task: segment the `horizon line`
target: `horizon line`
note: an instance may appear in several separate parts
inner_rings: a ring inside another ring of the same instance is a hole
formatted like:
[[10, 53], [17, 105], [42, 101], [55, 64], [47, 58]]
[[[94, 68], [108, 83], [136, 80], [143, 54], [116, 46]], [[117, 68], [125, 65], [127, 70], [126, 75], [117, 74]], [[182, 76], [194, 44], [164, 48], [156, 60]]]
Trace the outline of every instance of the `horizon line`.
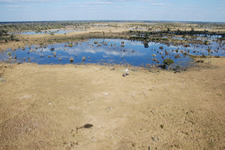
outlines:
[[64, 22], [68, 21], [75, 22], [82, 22], [80, 21], [89, 22], [87, 21], [91, 22], [95, 22], [94, 21], [99, 22], [103, 21], [101, 22], [188, 22], [192, 23], [196, 22], [201, 23], [225, 23], [225, 22], [215, 21], [184, 21], [168, 20], [34, 20], [32, 21], [0, 21], [0, 23], [16, 23], [31, 22], [61, 22], [59, 21]]

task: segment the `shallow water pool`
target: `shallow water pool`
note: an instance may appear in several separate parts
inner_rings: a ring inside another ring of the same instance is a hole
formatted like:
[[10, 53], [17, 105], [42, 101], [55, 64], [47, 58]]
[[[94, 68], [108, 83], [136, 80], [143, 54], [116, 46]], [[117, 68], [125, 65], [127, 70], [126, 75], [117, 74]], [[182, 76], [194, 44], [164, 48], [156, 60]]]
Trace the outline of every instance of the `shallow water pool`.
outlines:
[[[101, 64], [105, 63], [116, 64], [125, 64], [127, 63], [136, 66], [145, 66], [148, 64], [152, 65], [163, 64], [163, 60], [167, 58], [173, 59], [176, 65], [183, 66], [189, 66], [194, 60], [187, 54], [196, 55], [207, 55], [224, 56], [225, 51], [225, 47], [215, 42], [212, 42], [211, 45], [191, 45], [188, 47], [169, 45], [170, 46], [160, 43], [152, 42], [146, 43], [148, 44], [138, 41], [134, 41], [118, 39], [91, 39], [84, 42], [73, 42], [71, 47], [68, 46], [72, 43], [65, 43], [51, 44], [44, 46], [37, 45], [27, 46], [22, 49], [22, 48], [14, 50], [9, 50], [12, 54], [12, 58], [16, 57], [16, 62], [32, 62], [40, 64], [66, 64], [71, 63], [75, 64], [80, 63], [97, 63]], [[7, 52], [1, 53], [0, 60], [5, 61], [8, 59]]]

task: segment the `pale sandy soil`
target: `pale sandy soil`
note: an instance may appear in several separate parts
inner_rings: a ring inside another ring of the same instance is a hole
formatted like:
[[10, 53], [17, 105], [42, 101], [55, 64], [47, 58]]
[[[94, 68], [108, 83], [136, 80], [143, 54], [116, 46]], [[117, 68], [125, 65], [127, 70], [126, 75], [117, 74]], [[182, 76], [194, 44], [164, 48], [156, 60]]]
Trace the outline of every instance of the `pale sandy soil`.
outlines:
[[[8, 64], [1, 64], [1, 72], [3, 72], [0, 81], [0, 149], [5, 150], [7, 149], [12, 150], [20, 149], [25, 150], [35, 149], [58, 150], [66, 149], [87, 150], [109, 150], [114, 149], [123, 150], [136, 149], [140, 150], [157, 149], [179, 149], [192, 150], [203, 149], [207, 150], [216, 149], [220, 150], [225, 149], [225, 58], [212, 58], [209, 65], [206, 59], [201, 66], [182, 73], [175, 73], [161, 70], [158, 72], [155, 70], [151, 72], [146, 69], [137, 69], [137, 71], [129, 71], [130, 76], [122, 77], [122, 74], [126, 67], [116, 66], [114, 70], [109, 70], [113, 67], [93, 65], [47, 65], [27, 64], [15, 65], [11, 68]], [[92, 128], [79, 128], [86, 124], [92, 124]], [[133, 70], [130, 66], [129, 70]]]

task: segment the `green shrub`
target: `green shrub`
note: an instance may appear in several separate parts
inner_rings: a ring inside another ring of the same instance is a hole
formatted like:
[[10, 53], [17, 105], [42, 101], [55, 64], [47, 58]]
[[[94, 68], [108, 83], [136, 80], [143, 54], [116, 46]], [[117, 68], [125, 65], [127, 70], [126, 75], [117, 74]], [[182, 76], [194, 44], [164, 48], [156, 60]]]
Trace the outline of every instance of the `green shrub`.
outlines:
[[204, 43], [205, 45], [209, 45], [210, 44], [209, 41], [205, 41]]
[[13, 53], [9, 52], [7, 54], [9, 57], [13, 55], [11, 54]]
[[73, 47], [74, 46], [73, 43], [69, 43], [68, 45], [69, 47]]
[[174, 63], [175, 62], [171, 59], [165, 59], [163, 62], [164, 65], [170, 65]]

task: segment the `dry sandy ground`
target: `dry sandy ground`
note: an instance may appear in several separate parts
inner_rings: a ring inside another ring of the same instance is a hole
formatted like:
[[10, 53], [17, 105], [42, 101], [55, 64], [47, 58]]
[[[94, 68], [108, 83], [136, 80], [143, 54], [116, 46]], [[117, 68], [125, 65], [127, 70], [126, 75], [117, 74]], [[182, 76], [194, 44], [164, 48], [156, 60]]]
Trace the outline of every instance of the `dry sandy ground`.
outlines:
[[[116, 66], [114, 70], [110, 70], [110, 67], [94, 65], [48, 65], [26, 64], [17, 65], [12, 68], [3, 66], [2, 71], [5, 70], [0, 83], [0, 149], [4, 150], [8, 149], [12, 150], [19, 149], [27, 150], [32, 149], [60, 150], [64, 149], [89, 150], [113, 149], [124, 150], [141, 149], [139, 150], [158, 149], [183, 149], [192, 150], [225, 149], [225, 58], [213, 58], [210, 65], [204, 64], [200, 67], [181, 73], [175, 73], [166, 71], [150, 72], [146, 69], [138, 69], [136, 72], [130, 71], [130, 76], [122, 77], [123, 70], [127, 68], [120, 66]], [[81, 128], [86, 124], [92, 124], [93, 126], [89, 128]]]

